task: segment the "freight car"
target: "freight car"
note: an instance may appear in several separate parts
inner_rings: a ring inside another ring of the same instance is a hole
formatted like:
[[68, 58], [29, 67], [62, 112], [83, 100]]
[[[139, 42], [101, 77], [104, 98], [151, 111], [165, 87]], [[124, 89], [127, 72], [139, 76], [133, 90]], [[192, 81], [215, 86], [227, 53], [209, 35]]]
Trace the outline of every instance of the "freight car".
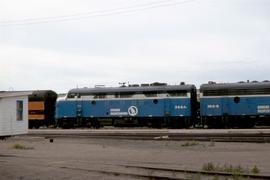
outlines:
[[69, 127], [91, 125], [89, 126], [99, 127], [102, 122], [111, 122], [112, 125], [117, 126], [142, 126], [161, 127], [163, 126], [177, 128], [190, 126], [194, 123], [192, 120], [196, 119], [196, 115], [197, 111], [196, 88], [194, 85], [187, 85], [183, 84], [179, 85], [169, 85], [162, 83], [155, 83], [151, 84], [134, 85], [118, 87], [111, 87], [81, 88], [73, 89], [69, 91], [66, 98], [62, 98], [57, 101], [56, 110], [56, 119], [58, 127]]
[[50, 90], [36, 90], [38, 91], [33, 91], [31, 95], [29, 95], [28, 109], [29, 111], [28, 115], [29, 123], [29, 128], [39, 128], [40, 126], [44, 126], [55, 125], [54, 117], [55, 113], [55, 104], [57, 96], [57, 95], [54, 91]]
[[220, 84], [212, 83], [204, 84], [200, 86], [200, 115], [203, 123], [211, 127], [219, 128], [224, 127], [252, 127], [256, 124], [262, 124], [269, 125], [270, 119], [270, 81], [265, 81], [263, 82], [248, 82], [230, 83]]

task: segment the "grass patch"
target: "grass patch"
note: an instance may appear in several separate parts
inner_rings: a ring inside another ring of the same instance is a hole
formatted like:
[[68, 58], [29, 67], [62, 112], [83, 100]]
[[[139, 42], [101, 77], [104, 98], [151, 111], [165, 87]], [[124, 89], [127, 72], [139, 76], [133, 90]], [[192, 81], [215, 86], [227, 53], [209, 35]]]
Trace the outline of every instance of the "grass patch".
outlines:
[[188, 146], [192, 146], [199, 145], [199, 142], [197, 141], [188, 141], [183, 144], [180, 145], [184, 147]]
[[225, 172], [235, 174], [259, 174], [260, 172], [259, 168], [255, 165], [251, 168], [246, 167], [246, 168], [239, 166], [241, 165], [236, 166], [228, 165], [227, 164], [220, 166], [222, 165], [216, 165], [210, 162], [203, 165], [202, 169], [203, 171], [216, 172]]
[[35, 148], [27, 146], [20, 144], [14, 144], [12, 147], [13, 149], [26, 150], [34, 149]]
[[259, 168], [255, 165], [251, 168], [251, 173], [255, 174], [259, 174], [260, 172]]
[[201, 180], [202, 179], [201, 174], [186, 174], [186, 178], [188, 179], [195, 180]]

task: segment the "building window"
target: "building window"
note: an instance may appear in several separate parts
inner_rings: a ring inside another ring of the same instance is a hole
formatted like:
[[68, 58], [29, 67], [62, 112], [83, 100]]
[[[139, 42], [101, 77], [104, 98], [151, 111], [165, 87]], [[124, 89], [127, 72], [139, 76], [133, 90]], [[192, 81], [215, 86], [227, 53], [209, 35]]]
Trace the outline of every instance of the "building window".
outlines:
[[17, 118], [16, 117], [17, 121], [22, 121], [23, 119], [23, 101], [21, 100], [17, 100], [16, 110], [17, 110], [16, 116]]

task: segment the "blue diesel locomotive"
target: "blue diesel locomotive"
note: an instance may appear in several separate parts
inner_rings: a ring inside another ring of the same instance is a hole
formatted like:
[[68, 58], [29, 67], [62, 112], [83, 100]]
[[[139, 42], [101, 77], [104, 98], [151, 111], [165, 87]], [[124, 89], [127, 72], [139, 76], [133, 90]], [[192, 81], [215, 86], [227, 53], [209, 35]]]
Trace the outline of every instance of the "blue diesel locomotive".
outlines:
[[204, 84], [200, 86], [200, 115], [203, 123], [211, 127], [252, 127], [256, 124], [269, 124], [270, 118], [270, 82], [266, 81], [264, 82], [248, 82], [230, 83], [220, 84], [212, 83]]
[[109, 122], [114, 126], [140, 126], [163, 127], [169, 127], [176, 128], [187, 127], [193, 124], [196, 118], [197, 108], [196, 87], [193, 85], [187, 85], [183, 84], [179, 85], [169, 85], [162, 83], [154, 83], [152, 84], [133, 85], [118, 87], [106, 87], [84, 88], [79, 88], [70, 90], [65, 98], [59, 99], [57, 100], [56, 109], [56, 119], [58, 127], [67, 127], [65, 128], [80, 126], [92, 126], [97, 128], [103, 124], [101, 123]]
[[102, 125], [125, 126], [140, 126], [163, 127], [181, 128], [193, 125], [205, 126], [214, 128], [235, 127], [249, 128], [255, 125], [270, 125], [270, 81], [262, 82], [217, 83], [212, 82], [207, 84], [200, 85], [200, 94], [197, 94], [195, 85], [169, 85], [162, 83], [158, 83], [137, 85], [133, 85], [126, 87], [113, 87], [79, 88], [70, 90], [65, 98], [61, 98], [57, 100], [56, 109], [56, 119], [58, 127], [66, 127], [89, 126], [98, 127]]

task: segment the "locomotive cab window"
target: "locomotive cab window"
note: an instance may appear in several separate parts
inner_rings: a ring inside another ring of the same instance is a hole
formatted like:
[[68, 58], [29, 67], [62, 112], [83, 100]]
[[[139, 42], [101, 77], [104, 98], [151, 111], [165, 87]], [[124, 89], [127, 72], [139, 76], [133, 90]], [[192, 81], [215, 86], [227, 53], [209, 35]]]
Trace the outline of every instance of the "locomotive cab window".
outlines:
[[68, 98], [75, 98], [75, 94], [73, 93], [69, 93], [68, 96]]

